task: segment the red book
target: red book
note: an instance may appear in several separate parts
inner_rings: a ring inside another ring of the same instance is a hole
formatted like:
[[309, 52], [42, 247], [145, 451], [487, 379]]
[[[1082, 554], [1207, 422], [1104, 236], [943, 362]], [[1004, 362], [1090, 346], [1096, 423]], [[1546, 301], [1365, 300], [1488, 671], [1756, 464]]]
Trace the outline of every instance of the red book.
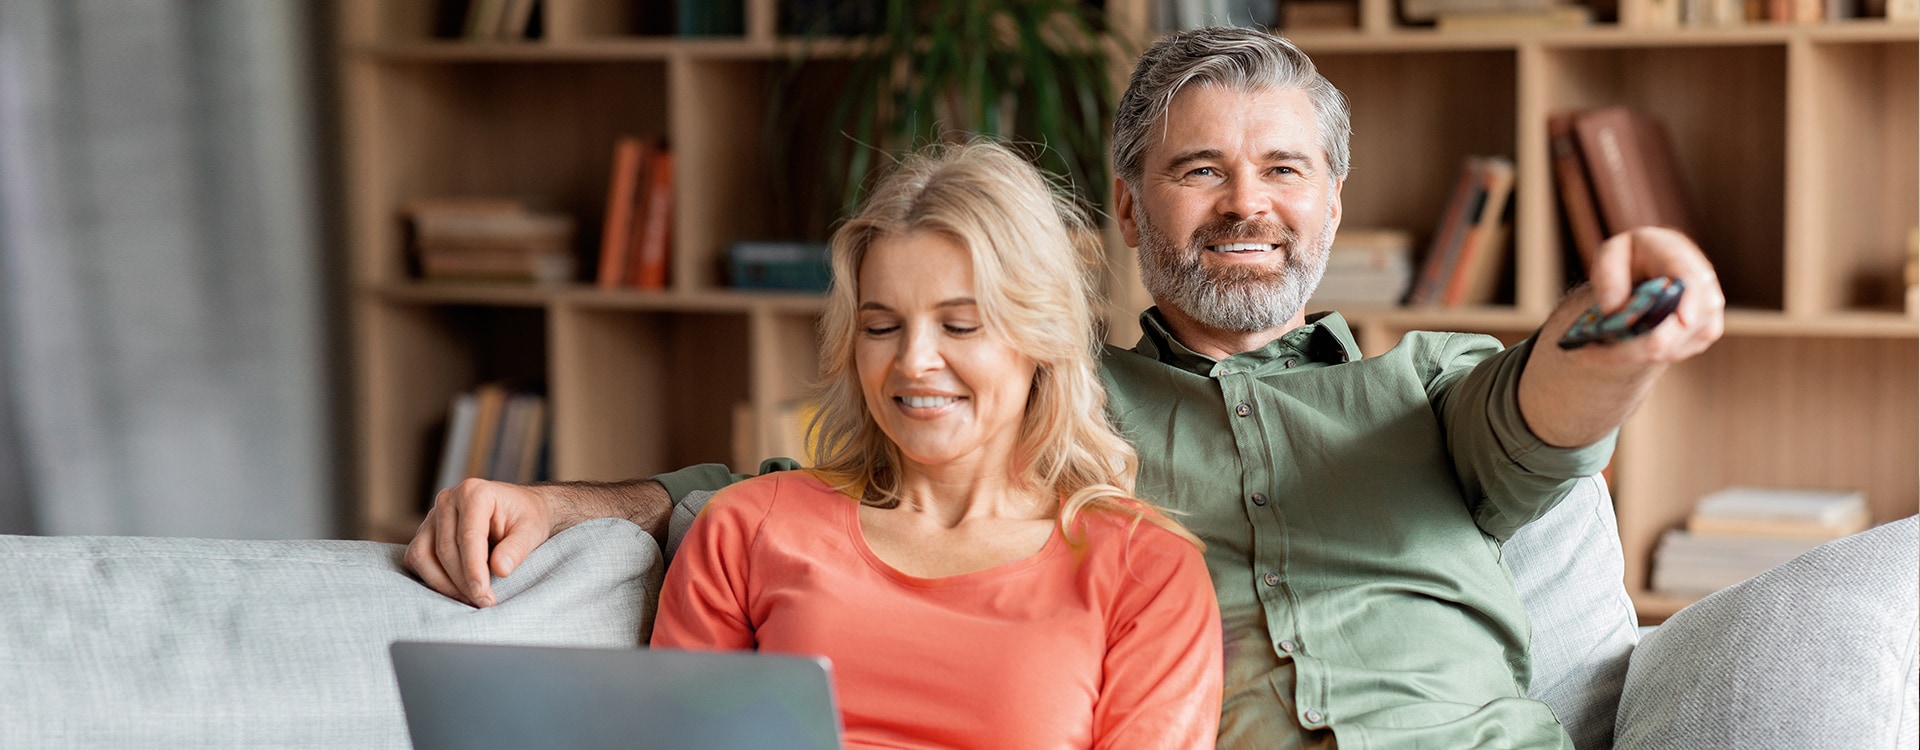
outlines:
[[1464, 238], [1441, 301], [1443, 305], [1450, 307], [1465, 304], [1489, 304], [1493, 301], [1500, 276], [1505, 266], [1505, 208], [1514, 185], [1515, 167], [1510, 160], [1500, 157], [1488, 157], [1477, 160], [1477, 173], [1484, 199], [1479, 202], [1479, 211]]
[[663, 290], [667, 288], [671, 256], [670, 245], [672, 230], [674, 157], [665, 147], [655, 147], [648, 156], [647, 182], [640, 208], [640, 216], [635, 237], [633, 277], [634, 286], [644, 290]]
[[635, 204], [646, 147], [643, 139], [632, 136], [621, 136], [616, 143], [608, 192], [597, 283], [601, 288], [614, 288], [620, 286], [627, 273], [629, 246], [635, 214]]
[[1439, 301], [1467, 229], [1478, 212], [1474, 203], [1480, 192], [1477, 167], [1470, 157], [1463, 166], [1419, 273], [1411, 286], [1406, 302], [1410, 306], [1435, 304]]

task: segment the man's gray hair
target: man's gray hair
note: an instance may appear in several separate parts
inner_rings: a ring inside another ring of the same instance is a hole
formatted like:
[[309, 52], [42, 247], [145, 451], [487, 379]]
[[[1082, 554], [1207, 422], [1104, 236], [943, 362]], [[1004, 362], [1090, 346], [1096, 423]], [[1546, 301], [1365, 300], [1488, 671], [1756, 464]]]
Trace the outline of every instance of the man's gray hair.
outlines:
[[1236, 27], [1211, 27], [1173, 33], [1161, 38], [1139, 57], [1128, 88], [1118, 104], [1114, 122], [1112, 157], [1115, 174], [1132, 187], [1143, 176], [1143, 160], [1149, 138], [1166, 115], [1176, 95], [1190, 85], [1217, 85], [1244, 91], [1264, 89], [1298, 89], [1306, 92], [1315, 109], [1321, 143], [1333, 178], [1344, 179], [1349, 171], [1350, 118], [1345, 96], [1317, 71], [1309, 57], [1288, 40], [1260, 30]]

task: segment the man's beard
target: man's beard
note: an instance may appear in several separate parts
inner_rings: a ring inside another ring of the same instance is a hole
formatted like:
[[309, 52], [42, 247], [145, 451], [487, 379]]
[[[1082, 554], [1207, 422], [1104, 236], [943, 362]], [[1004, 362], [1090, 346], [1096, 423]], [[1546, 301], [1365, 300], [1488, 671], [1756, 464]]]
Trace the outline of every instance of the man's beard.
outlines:
[[[1306, 238], [1314, 246], [1308, 249], [1297, 230], [1271, 222], [1219, 221], [1197, 229], [1184, 249], [1149, 221], [1143, 206], [1136, 203], [1134, 216], [1140, 235], [1138, 258], [1143, 283], [1155, 301], [1170, 304], [1202, 324], [1225, 331], [1248, 333], [1266, 331], [1286, 324], [1300, 313], [1325, 273], [1333, 233], [1329, 231], [1333, 208], [1330, 201], [1320, 237]], [[1243, 238], [1275, 239], [1280, 247], [1269, 252], [1285, 253], [1281, 267], [1232, 265], [1210, 268], [1201, 261], [1207, 245]]]

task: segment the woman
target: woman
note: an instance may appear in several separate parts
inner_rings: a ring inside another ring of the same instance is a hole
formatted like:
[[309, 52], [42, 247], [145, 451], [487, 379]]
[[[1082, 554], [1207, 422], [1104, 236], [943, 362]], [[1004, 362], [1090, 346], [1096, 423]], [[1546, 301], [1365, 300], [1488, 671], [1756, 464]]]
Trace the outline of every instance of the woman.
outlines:
[[1031, 165], [1002, 145], [975, 143], [923, 151], [900, 163], [833, 238], [835, 284], [823, 322], [821, 414], [811, 429], [822, 458], [815, 469], [767, 475], [732, 486], [709, 503], [670, 566], [652, 645], [818, 654], [830, 657], [849, 747], [1212, 747], [1220, 708], [1221, 648], [1218, 612], [1196, 538], [1130, 494], [1136, 454], [1105, 420], [1087, 273], [1072, 236], [1085, 220]]

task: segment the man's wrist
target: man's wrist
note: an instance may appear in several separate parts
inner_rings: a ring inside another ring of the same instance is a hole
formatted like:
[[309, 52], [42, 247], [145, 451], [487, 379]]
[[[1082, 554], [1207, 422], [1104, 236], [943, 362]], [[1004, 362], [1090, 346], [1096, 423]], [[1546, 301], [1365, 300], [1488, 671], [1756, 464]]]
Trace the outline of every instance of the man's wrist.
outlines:
[[619, 482], [565, 482], [540, 484], [532, 488], [541, 494], [549, 510], [552, 535], [583, 522], [599, 518], [621, 518], [636, 524], [658, 540], [664, 540], [672, 505], [671, 496], [660, 482], [644, 479], [635, 479]]

